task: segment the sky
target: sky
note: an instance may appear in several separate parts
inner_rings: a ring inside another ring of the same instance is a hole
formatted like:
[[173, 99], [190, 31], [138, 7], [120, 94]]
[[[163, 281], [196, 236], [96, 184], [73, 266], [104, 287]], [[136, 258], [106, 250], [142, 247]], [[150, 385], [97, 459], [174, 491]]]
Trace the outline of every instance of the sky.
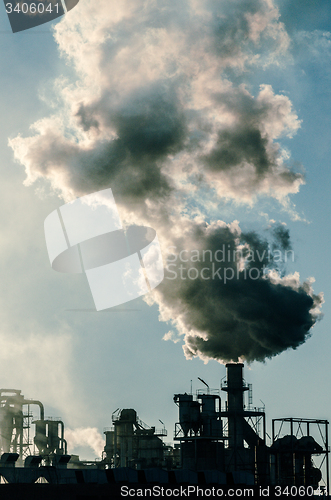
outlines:
[[[229, 360], [244, 360], [246, 381], [253, 384], [254, 405], [266, 407], [269, 434], [273, 417], [331, 418], [329, 383], [331, 375], [329, 329], [330, 282], [329, 278], [330, 148], [331, 7], [327, 1], [237, 0], [143, 1], [83, 0], [62, 19], [13, 35], [3, 4], [0, 8], [0, 56], [1, 68], [0, 185], [1, 271], [0, 386], [21, 389], [25, 396], [43, 401], [47, 415], [60, 416], [66, 425], [69, 450], [91, 460], [102, 447], [102, 429], [111, 425], [111, 413], [118, 408], [135, 408], [143, 422], [158, 427], [164, 421], [171, 441], [178, 416], [172, 395], [201, 388], [198, 376], [217, 389]], [[96, 312], [85, 275], [55, 273], [49, 262], [44, 235], [44, 221], [51, 212], [72, 199], [111, 187], [122, 221], [150, 226], [157, 231], [165, 264], [176, 263], [165, 271], [164, 282], [147, 296], [115, 308]], [[206, 249], [214, 253], [225, 248], [242, 252], [241, 262], [228, 259], [219, 266], [224, 279], [224, 266], [240, 274], [229, 281], [201, 278], [201, 269], [212, 276], [212, 262], [180, 261], [179, 255], [200, 256]], [[199, 273], [199, 279], [183, 279], [179, 274], [179, 263], [187, 274], [189, 266]], [[254, 267], [259, 279], [245, 276]], [[287, 262], [278, 262], [289, 251]]]

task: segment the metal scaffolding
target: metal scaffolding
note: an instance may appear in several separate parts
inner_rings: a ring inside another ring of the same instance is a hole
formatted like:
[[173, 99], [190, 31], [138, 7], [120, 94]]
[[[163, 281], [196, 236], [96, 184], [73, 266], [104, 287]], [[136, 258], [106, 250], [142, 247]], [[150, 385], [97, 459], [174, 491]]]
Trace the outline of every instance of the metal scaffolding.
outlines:
[[[330, 493], [329, 470], [329, 456], [328, 433], [328, 420], [315, 419], [293, 418], [290, 417], [286, 418], [272, 419], [272, 442], [274, 447], [276, 442], [282, 439], [285, 434], [288, 439], [288, 444], [283, 449], [277, 450], [277, 454], [283, 455], [287, 453], [291, 454], [293, 461], [293, 467], [289, 477], [294, 485], [302, 478], [299, 477], [297, 463], [299, 457], [304, 459], [308, 456], [314, 456], [316, 461], [312, 460], [312, 464], [304, 463], [303, 470], [303, 481], [307, 486], [307, 474], [312, 468], [320, 470], [321, 474], [321, 479], [324, 484], [327, 497]], [[276, 471], [280, 475], [280, 467], [276, 464]], [[316, 462], [319, 456], [323, 457], [318, 465]], [[278, 481], [282, 480], [279, 476]]]

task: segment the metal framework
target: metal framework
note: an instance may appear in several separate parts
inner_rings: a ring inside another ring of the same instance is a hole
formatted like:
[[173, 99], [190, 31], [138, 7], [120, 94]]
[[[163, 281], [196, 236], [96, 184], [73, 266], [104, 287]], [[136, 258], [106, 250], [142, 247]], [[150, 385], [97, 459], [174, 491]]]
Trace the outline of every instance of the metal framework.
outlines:
[[[266, 415], [264, 407], [260, 408], [255, 407], [249, 410], [245, 410], [242, 414], [243, 417], [252, 428], [258, 436], [259, 435], [266, 443]], [[223, 424], [223, 435], [225, 440], [228, 440], [228, 422], [226, 418]], [[226, 408], [221, 410], [220, 416], [228, 418], [229, 414]], [[262, 432], [261, 429], [261, 424], [262, 426]]]
[[0, 449], [1, 453], [9, 452], [18, 453], [22, 462], [27, 456], [32, 455], [33, 443], [30, 436], [30, 430], [33, 417], [31, 410], [31, 406], [37, 405], [39, 408], [40, 418], [44, 418], [44, 408], [40, 401], [29, 399], [25, 399], [20, 390], [12, 389], [0, 389]]
[[[318, 435], [322, 443], [322, 450], [318, 453], [312, 453], [312, 455], [318, 456], [323, 455], [321, 462], [317, 468], [322, 472], [322, 479], [326, 487], [327, 497], [330, 493], [329, 470], [329, 456], [328, 433], [328, 428], [329, 420], [314, 419], [293, 418], [289, 417], [285, 418], [272, 419], [272, 444], [283, 435], [288, 434], [288, 429], [290, 435], [299, 438], [306, 436]], [[323, 469], [325, 473], [326, 481], [323, 476]], [[314, 463], [315, 466], [318, 465]]]
[[23, 425], [22, 429], [23, 431], [21, 436], [19, 452], [20, 457], [23, 459], [32, 454], [33, 450], [33, 442], [30, 437], [30, 431], [31, 425], [33, 418], [33, 414], [30, 410], [30, 406], [28, 403], [27, 407], [28, 407], [26, 412], [23, 412]]

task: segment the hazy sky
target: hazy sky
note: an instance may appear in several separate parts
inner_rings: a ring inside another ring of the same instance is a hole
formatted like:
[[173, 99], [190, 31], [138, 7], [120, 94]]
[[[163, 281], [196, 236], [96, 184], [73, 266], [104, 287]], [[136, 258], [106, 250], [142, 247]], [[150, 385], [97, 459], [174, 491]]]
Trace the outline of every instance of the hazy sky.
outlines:
[[[61, 416], [69, 429], [96, 427], [99, 432], [111, 425], [111, 413], [118, 408], [135, 408], [143, 421], [156, 426], [165, 421], [170, 442], [178, 415], [172, 394], [200, 387], [199, 376], [216, 389], [226, 370], [216, 359], [234, 359], [239, 356], [252, 362], [245, 369], [245, 379], [253, 385], [255, 406], [266, 403], [267, 419], [284, 416], [329, 418], [330, 341], [329, 218], [331, 201], [329, 197], [331, 37], [329, 1], [251, 0], [140, 1], [84, 0], [60, 21], [12, 35], [4, 6], [0, 5], [1, 165], [1, 273], [0, 386], [21, 389], [24, 395], [44, 402], [47, 415]], [[84, 275], [58, 274], [50, 268], [42, 226], [48, 214], [68, 200], [111, 186], [123, 220], [151, 225], [158, 232], [166, 261], [170, 246], [176, 246], [175, 252], [222, 248], [223, 244], [261, 252], [267, 247], [283, 252], [292, 248], [294, 256], [286, 267], [268, 263], [269, 268], [279, 268], [260, 280], [215, 281], [168, 279], [146, 300], [138, 299], [112, 310], [92, 313], [93, 301]], [[96, 453], [85, 448], [82, 456], [93, 458]], [[319, 318], [323, 292], [325, 301]]]

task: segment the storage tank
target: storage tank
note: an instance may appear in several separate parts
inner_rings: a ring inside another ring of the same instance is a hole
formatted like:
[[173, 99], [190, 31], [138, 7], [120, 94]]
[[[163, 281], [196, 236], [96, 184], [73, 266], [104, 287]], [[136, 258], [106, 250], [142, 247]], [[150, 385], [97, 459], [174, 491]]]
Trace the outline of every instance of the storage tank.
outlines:
[[195, 434], [199, 431], [200, 427], [200, 405], [197, 401], [193, 401], [193, 395], [188, 394], [178, 394], [174, 396], [174, 402], [178, 405], [179, 409], [179, 422], [183, 431], [185, 438], [191, 429]]

